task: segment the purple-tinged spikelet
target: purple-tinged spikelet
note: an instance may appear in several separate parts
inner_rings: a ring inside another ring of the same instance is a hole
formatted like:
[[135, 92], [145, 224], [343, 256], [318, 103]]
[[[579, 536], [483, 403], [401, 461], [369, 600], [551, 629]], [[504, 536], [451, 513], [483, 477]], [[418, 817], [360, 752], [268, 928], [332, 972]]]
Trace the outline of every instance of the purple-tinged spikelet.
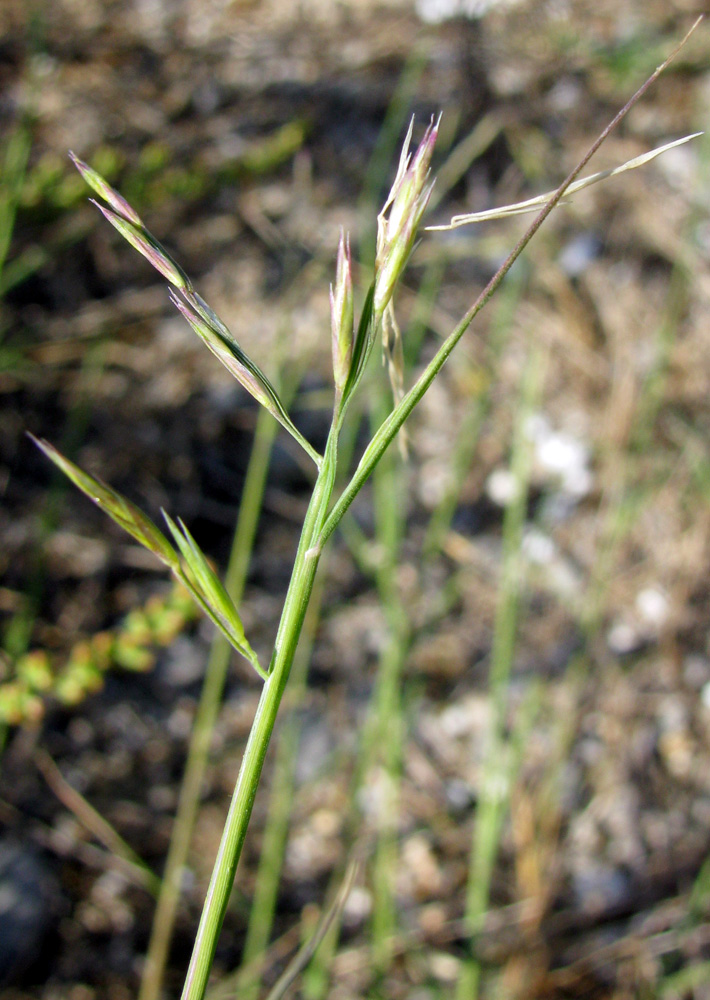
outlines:
[[353, 323], [354, 319], [352, 265], [349, 237], [341, 230], [338, 251], [335, 286], [331, 286], [330, 292], [333, 368], [336, 388], [338, 393], [342, 393], [350, 371], [353, 347]]
[[182, 290], [190, 288], [190, 281], [180, 267], [167, 254], [163, 247], [152, 238], [142, 226], [135, 225], [112, 210], [101, 205], [93, 199], [90, 199], [108, 220], [126, 240], [133, 247], [146, 258], [159, 273], [174, 286]]
[[436, 122], [432, 119], [412, 159], [407, 152], [412, 130], [411, 123], [403, 148], [396, 177], [378, 220], [374, 309], [376, 315], [382, 316], [392, 296], [396, 283], [402, 272], [413, 247], [421, 220], [431, 195], [433, 183], [427, 184], [430, 172], [430, 165], [437, 137], [440, 119], [440, 115]]
[[69, 155], [75, 166], [89, 186], [118, 214], [136, 226], [143, 227], [142, 220], [129, 203], [105, 181], [103, 177], [70, 151]]

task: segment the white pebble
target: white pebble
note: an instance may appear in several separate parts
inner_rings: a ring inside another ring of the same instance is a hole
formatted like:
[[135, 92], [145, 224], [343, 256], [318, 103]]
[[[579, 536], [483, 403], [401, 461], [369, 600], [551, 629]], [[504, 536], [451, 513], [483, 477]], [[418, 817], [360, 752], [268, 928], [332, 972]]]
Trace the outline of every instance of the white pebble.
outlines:
[[557, 552], [554, 541], [547, 535], [536, 529], [531, 529], [525, 533], [522, 544], [523, 552], [532, 563], [542, 566], [550, 564], [555, 559]]
[[609, 629], [607, 636], [607, 643], [611, 651], [618, 655], [628, 654], [638, 647], [640, 640], [637, 630], [633, 626], [627, 622], [618, 622]]
[[657, 588], [649, 587], [640, 591], [636, 598], [636, 608], [643, 621], [657, 629], [663, 626], [668, 618], [669, 604], [667, 597]]
[[415, 0], [415, 7], [417, 15], [426, 23], [432, 24], [441, 23], [456, 17], [479, 18], [496, 6], [505, 7], [515, 6], [519, 0]]
[[505, 507], [515, 499], [518, 489], [518, 485], [514, 474], [508, 469], [499, 468], [493, 471], [486, 482], [486, 492], [491, 500], [499, 506]]

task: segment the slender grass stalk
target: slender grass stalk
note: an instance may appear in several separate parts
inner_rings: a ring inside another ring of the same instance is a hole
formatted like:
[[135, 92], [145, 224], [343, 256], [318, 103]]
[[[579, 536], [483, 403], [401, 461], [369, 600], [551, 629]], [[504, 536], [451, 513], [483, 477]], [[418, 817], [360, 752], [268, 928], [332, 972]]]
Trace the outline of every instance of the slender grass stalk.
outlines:
[[203, 910], [182, 996], [184, 1000], [196, 1000], [204, 996], [213, 958], [247, 829], [255, 796], [279, 706], [288, 680], [320, 557], [320, 549], [315, 545], [325, 519], [333, 488], [336, 460], [336, 436], [331, 434], [304, 523], [268, 676], [265, 682], [243, 758]]
[[301, 724], [297, 710], [305, 694], [308, 665], [317, 627], [319, 623], [327, 569], [323, 568], [316, 580], [304, 624], [303, 635], [294, 660], [289, 687], [289, 715], [284, 721], [278, 740], [274, 764], [274, 778], [267, 821], [264, 831], [246, 938], [242, 955], [242, 966], [257, 967], [252, 977], [243, 982], [239, 995], [241, 1000], [256, 1000], [261, 982], [262, 966], [256, 961], [267, 949], [272, 927], [293, 799], [298, 746], [301, 730]]
[[[275, 785], [271, 793], [270, 804], [258, 869], [240, 972], [237, 977], [241, 1000], [242, 982], [245, 990], [253, 990], [252, 981], [259, 983], [263, 967], [259, 962], [259, 956], [265, 952], [273, 918], [272, 900], [282, 864], [288, 818], [285, 804], [293, 800], [296, 754], [295, 750], [300, 728], [297, 712], [305, 682], [312, 644], [318, 625], [327, 569], [322, 568], [314, 587], [304, 625], [304, 633], [298, 647], [289, 683], [289, 716], [286, 720], [278, 742], [277, 757], [274, 763]], [[325, 982], [325, 970], [318, 971], [322, 958], [327, 968], [329, 955], [333, 953], [339, 930], [337, 914], [328, 924], [326, 931], [306, 971], [303, 987], [304, 995], [312, 1000], [320, 994], [314, 981]], [[341, 434], [338, 451], [340, 464], [348, 469], [356, 444], [360, 419], [351, 419]], [[337, 896], [340, 871], [332, 886], [333, 893]], [[250, 971], [256, 964], [256, 972]]]
[[356, 855], [349, 863], [344, 878], [332, 903], [323, 914], [312, 936], [299, 951], [267, 996], [266, 1000], [282, 1000], [289, 988], [306, 965], [329, 932], [332, 926], [337, 923], [350, 893], [355, 883], [361, 864], [360, 858]]
[[[300, 988], [304, 1000], [320, 1000], [327, 995], [330, 979], [332, 963], [337, 950], [341, 929], [340, 923], [337, 919], [329, 927], [315, 954], [303, 973]], [[330, 885], [335, 884], [333, 878]]]
[[397, 825], [399, 815], [401, 775], [405, 725], [403, 710], [401, 684], [409, 643], [399, 643], [396, 635], [391, 635], [379, 661], [380, 674], [376, 702], [377, 722], [389, 718], [389, 726], [383, 735], [381, 724], [377, 726], [381, 740], [381, 759], [374, 767], [381, 771], [379, 784], [381, 794], [372, 869], [373, 903], [370, 933], [373, 971], [380, 976], [386, 972], [392, 960], [397, 921], [395, 902], [395, 879], [398, 868], [397, 860], [399, 855]]
[[121, 859], [132, 871], [139, 884], [143, 886], [156, 898], [160, 889], [160, 879], [108, 822], [94, 808], [64, 777], [59, 768], [49, 754], [39, 749], [35, 753], [35, 763], [51, 789], [64, 806], [72, 812], [87, 830], [114, 855]]
[[[243, 965], [252, 966], [267, 945], [278, 875], [273, 855], [278, 855], [283, 851], [290, 789], [289, 780], [295, 761], [290, 725], [279, 742], [275, 773], [281, 776], [272, 793], [272, 804], [261, 854], [246, 943], [242, 959]], [[390, 105], [378, 145], [367, 174], [362, 201], [370, 211], [382, 186], [379, 178], [395, 147], [396, 136], [406, 116], [406, 108], [422, 67], [421, 55], [416, 54], [405, 69], [397, 91]], [[388, 617], [391, 621], [391, 597], [396, 590], [391, 583], [384, 585], [385, 577], [392, 580], [398, 557], [399, 545], [392, 546], [381, 534], [384, 511], [389, 511], [386, 519], [400, 540], [403, 532], [401, 504], [393, 503], [394, 495], [390, 487], [401, 478], [387, 462], [387, 469], [379, 465], [375, 479], [375, 507], [379, 546], [387, 551], [387, 570], [383, 565], [375, 576], [383, 586], [378, 587]], [[373, 949], [379, 951], [379, 941], [387, 950], [394, 926], [385, 913], [392, 914], [392, 896], [384, 890], [394, 868], [393, 859], [396, 840], [383, 829], [378, 838], [374, 864], [382, 873], [382, 878], [374, 877], [376, 892], [373, 923]], [[441, 261], [427, 267], [408, 326], [407, 346], [409, 354], [416, 355], [426, 328], [427, 318], [440, 284], [443, 268]], [[385, 678], [401, 672], [409, 645], [401, 635], [390, 639], [383, 653], [378, 671], [378, 690], [392, 692], [392, 683], [385, 684]], [[391, 758], [397, 757], [401, 747], [386, 722], [399, 714], [387, 709], [390, 698], [376, 697], [378, 727]], [[457, 174], [445, 178], [445, 190], [457, 179], [466, 159], [467, 165], [480, 151], [479, 132], [475, 143], [467, 142], [463, 150], [459, 149], [456, 156]], [[321, 990], [314, 986], [314, 977], [324, 984], [326, 979], [311, 966], [310, 985], [306, 987], [306, 995], [317, 996]], [[246, 1000], [253, 995], [258, 981], [258, 971], [253, 980], [240, 990]], [[335, 920], [324, 937], [334, 947], [337, 938], [338, 926]], [[349, 446], [340, 445], [341, 463], [347, 467], [342, 451], [350, 452], [355, 442], [355, 433], [348, 434]], [[391, 781], [395, 781], [395, 766], [393, 758], [385, 767]], [[377, 410], [381, 421], [385, 413], [381, 394]], [[400, 606], [398, 619], [406, 626], [406, 615]], [[298, 684], [294, 669], [290, 683], [291, 691]], [[392, 531], [384, 531], [392, 542]], [[387, 486], [380, 485], [380, 478], [386, 480]], [[397, 813], [392, 802], [392, 818]], [[323, 953], [322, 947], [317, 956], [318, 961]], [[372, 746], [380, 741], [373, 737]], [[367, 770], [364, 764], [359, 771]]]
[[[481, 929], [488, 904], [491, 881], [505, 812], [508, 806], [512, 780], [511, 753], [505, 734], [508, 684], [512, 665], [516, 637], [521, 576], [520, 569], [522, 534], [525, 521], [531, 463], [531, 448], [527, 433], [528, 421], [538, 402], [542, 385], [542, 352], [538, 347], [529, 358], [524, 374], [511, 459], [514, 493], [504, 513], [502, 574], [497, 605], [489, 678], [491, 717], [482, 770], [472, 845], [465, 912], [465, 917], [473, 942]], [[471, 955], [462, 965], [456, 992], [456, 1000], [477, 1000], [481, 964]]]
[[[201, 789], [207, 764], [210, 742], [218, 714], [232, 652], [231, 647], [218, 633], [213, 639], [200, 698], [192, 731], [177, 809], [139, 991], [139, 1000], [157, 1000], [160, 992], [181, 891], [182, 877], [187, 860], [198, 809]], [[273, 443], [276, 437], [277, 425], [262, 407], [258, 416], [250, 459], [248, 464], [234, 537], [225, 579], [226, 588], [236, 605], [240, 603], [247, 577]]]

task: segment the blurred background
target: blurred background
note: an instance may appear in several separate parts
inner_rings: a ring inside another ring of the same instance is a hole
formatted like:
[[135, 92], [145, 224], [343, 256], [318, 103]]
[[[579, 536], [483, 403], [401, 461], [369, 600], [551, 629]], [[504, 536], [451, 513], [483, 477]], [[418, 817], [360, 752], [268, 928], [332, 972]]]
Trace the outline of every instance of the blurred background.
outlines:
[[[0, 9], [0, 666], [0, 981], [3, 997], [77, 1000], [178, 997], [234, 780], [259, 693], [259, 680], [225, 651], [153, 559], [55, 473], [24, 432], [43, 437], [159, 519], [161, 506], [183, 521], [231, 581], [252, 643], [267, 662], [309, 493], [310, 469], [171, 308], [163, 282], [100, 216], [66, 154], [70, 148], [122, 191], [289, 402], [298, 427], [322, 447], [332, 407], [329, 299], [340, 226], [350, 231], [361, 299], [372, 271], [375, 226], [412, 113], [415, 142], [432, 116], [443, 110], [431, 224], [551, 190], [701, 13], [702, 3], [529, 0], [301, 0], [4, 1]], [[710, 528], [710, 148], [704, 136], [578, 195], [555, 213], [460, 346], [410, 422], [406, 461], [393, 450], [329, 544], [216, 958], [213, 996], [264, 997], [314, 931], [324, 939], [289, 994], [306, 998], [710, 998], [710, 645], [708, 632]], [[424, 235], [396, 299], [410, 384], [525, 229], [524, 218]], [[710, 26], [702, 23], [679, 57], [601, 150], [586, 172], [610, 167], [707, 125], [710, 103]], [[386, 374], [375, 360], [342, 446], [352, 464], [392, 401]], [[179, 801], [185, 859], [172, 847], [177, 900], [154, 916]], [[193, 786], [179, 791], [196, 716], [207, 759], [193, 745]]]

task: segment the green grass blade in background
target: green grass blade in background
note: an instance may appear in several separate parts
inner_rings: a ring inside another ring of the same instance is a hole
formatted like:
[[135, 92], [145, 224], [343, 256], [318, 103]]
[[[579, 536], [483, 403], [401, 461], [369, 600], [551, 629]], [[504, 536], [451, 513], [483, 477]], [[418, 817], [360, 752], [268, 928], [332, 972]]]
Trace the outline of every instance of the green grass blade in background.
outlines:
[[[374, 804], [373, 815], [364, 821], [373, 827], [375, 845], [372, 866], [372, 913], [370, 934], [373, 968], [377, 974], [385, 973], [391, 960], [391, 948], [397, 926], [394, 895], [397, 866], [399, 799], [405, 725], [402, 696], [402, 676], [411, 640], [411, 625], [399, 592], [397, 574], [406, 522], [405, 466], [393, 452], [389, 452], [378, 466], [373, 479], [373, 493], [377, 554], [376, 583], [387, 626], [387, 638], [379, 656], [371, 719], [363, 746], [365, 790], [369, 785]], [[375, 426], [383, 415], [376, 409]]]
[[26, 116], [16, 126], [6, 143], [0, 176], [0, 283], [2, 283], [3, 274], [8, 258], [22, 186], [26, 175], [32, 142], [32, 125], [30, 116]]
[[457, 437], [452, 460], [451, 477], [445, 492], [429, 520], [423, 544], [424, 559], [431, 559], [440, 551], [446, 534], [450, 527], [465, 479], [471, 467], [482, 427], [491, 407], [491, 392], [495, 382], [496, 369], [507, 340], [518, 305], [527, 283], [527, 269], [523, 261], [518, 266], [512, 269], [508, 281], [501, 290], [492, 309], [491, 333], [488, 345], [483, 387], [471, 402]]
[[327, 562], [323, 563], [308, 610], [301, 641], [295, 658], [290, 680], [288, 714], [284, 720], [278, 736], [275, 756], [273, 778], [266, 824], [264, 830], [246, 937], [241, 961], [243, 970], [239, 975], [239, 1000], [257, 1000], [264, 966], [257, 960], [266, 952], [273, 926], [278, 890], [281, 880], [288, 830], [291, 818], [301, 726], [299, 711], [306, 689], [307, 675], [314, 640], [320, 618], [327, 574]]
[[[476, 936], [480, 932], [488, 905], [493, 870], [497, 856], [503, 818], [508, 808], [513, 775], [510, 743], [505, 735], [509, 678], [511, 673], [517, 628], [521, 580], [521, 545], [526, 513], [531, 465], [531, 447], [527, 432], [527, 424], [539, 401], [543, 379], [543, 361], [542, 348], [532, 349], [524, 372], [511, 455], [511, 470], [515, 486], [513, 495], [505, 510], [503, 526], [503, 558], [489, 674], [489, 694], [491, 714], [486, 752], [483, 761], [471, 852], [465, 911], [466, 922], [474, 949]], [[474, 1000], [479, 996], [480, 965], [473, 954], [463, 961], [456, 989], [456, 1000]]]

